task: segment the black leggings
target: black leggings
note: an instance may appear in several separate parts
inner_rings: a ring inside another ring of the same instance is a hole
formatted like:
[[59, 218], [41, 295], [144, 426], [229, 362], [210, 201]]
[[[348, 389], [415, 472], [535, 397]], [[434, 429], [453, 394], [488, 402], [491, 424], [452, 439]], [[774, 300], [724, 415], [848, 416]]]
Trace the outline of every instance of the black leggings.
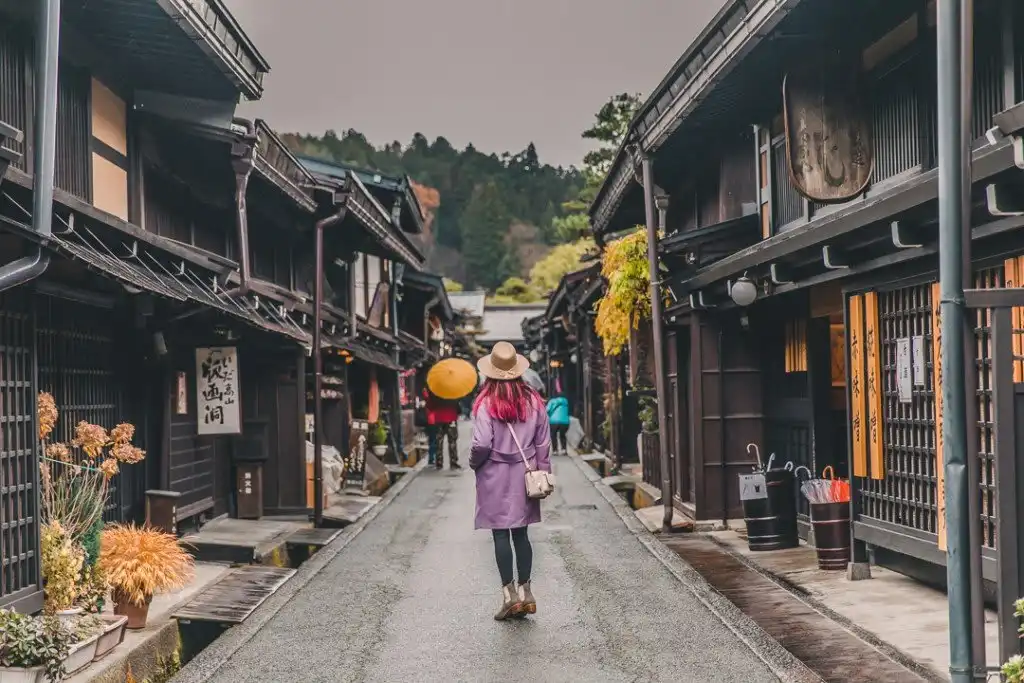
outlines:
[[492, 530], [494, 541], [496, 559], [503, 587], [513, 581], [513, 553], [512, 544], [515, 546], [515, 560], [518, 570], [519, 584], [530, 582], [532, 566], [532, 547], [528, 537], [528, 526], [512, 529], [496, 529]]

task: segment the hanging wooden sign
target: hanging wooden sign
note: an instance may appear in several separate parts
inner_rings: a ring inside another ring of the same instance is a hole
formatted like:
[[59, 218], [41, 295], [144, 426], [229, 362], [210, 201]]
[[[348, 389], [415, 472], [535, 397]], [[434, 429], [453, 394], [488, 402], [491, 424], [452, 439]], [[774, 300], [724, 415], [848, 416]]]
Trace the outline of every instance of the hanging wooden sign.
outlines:
[[864, 324], [864, 295], [855, 295], [849, 299], [849, 327], [848, 334], [850, 369], [850, 382], [851, 428], [853, 456], [853, 474], [857, 477], [868, 477], [867, 458], [867, 436], [864, 393], [865, 384], [863, 332]]
[[784, 79], [783, 92], [787, 163], [790, 179], [795, 189], [809, 200], [824, 203], [841, 203], [854, 198], [865, 190], [873, 173], [874, 159], [869, 124], [860, 100], [856, 76], [845, 76], [845, 69], [833, 61], [829, 67], [809, 58], [810, 65], [788, 72]]
[[935, 431], [936, 505], [937, 513], [936, 520], [937, 544], [939, 549], [943, 551], [947, 550], [946, 537], [944, 464], [943, 461], [943, 408], [941, 374], [941, 349], [942, 345], [939, 283], [933, 283], [931, 289], [932, 321], [933, 380]]
[[881, 344], [879, 324], [878, 293], [874, 292], [866, 292], [864, 302], [865, 328], [864, 341], [867, 372], [868, 427], [870, 450], [870, 478], [878, 480], [885, 479], [884, 462], [884, 414], [883, 410], [884, 390], [881, 372]]
[[208, 435], [241, 434], [240, 406], [238, 399], [239, 375], [237, 353], [237, 347], [207, 347], [196, 349], [197, 385], [197, 434], [201, 436]]

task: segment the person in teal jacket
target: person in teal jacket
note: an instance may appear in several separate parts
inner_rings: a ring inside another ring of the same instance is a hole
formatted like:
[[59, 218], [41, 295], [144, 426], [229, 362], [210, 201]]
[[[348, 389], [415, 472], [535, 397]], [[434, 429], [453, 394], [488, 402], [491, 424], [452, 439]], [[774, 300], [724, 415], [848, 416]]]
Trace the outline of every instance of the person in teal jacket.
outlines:
[[570, 421], [569, 401], [560, 393], [556, 393], [546, 404], [551, 430], [553, 450], [555, 454], [567, 455], [567, 437]]

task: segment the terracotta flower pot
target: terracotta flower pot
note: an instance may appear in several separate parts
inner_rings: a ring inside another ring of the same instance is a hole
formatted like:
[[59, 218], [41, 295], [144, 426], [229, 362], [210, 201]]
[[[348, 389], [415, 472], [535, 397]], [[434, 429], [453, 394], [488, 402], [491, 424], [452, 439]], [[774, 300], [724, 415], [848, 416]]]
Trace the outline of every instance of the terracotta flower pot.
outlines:
[[142, 605], [134, 604], [118, 591], [116, 589], [112, 595], [114, 603], [114, 615], [127, 617], [127, 628], [133, 630], [137, 630], [145, 628], [148, 616], [149, 608], [153, 597], [149, 595]]

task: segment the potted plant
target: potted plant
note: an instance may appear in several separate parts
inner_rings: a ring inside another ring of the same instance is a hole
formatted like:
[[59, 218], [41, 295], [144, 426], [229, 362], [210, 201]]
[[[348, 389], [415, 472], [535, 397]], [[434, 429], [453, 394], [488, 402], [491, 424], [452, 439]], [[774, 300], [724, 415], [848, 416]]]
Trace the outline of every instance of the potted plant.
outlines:
[[65, 620], [71, 620], [81, 614], [82, 608], [76, 607], [75, 603], [79, 596], [79, 583], [85, 557], [81, 548], [75, 546], [59, 522], [54, 520], [44, 525], [41, 530], [41, 564], [44, 583], [44, 608], [47, 613], [56, 615]]
[[99, 565], [111, 588], [115, 614], [128, 617], [127, 629], [140, 629], [145, 627], [150, 603], [154, 594], [183, 587], [193, 577], [194, 559], [179, 543], [175, 536], [151, 528], [128, 525], [111, 525], [102, 532]]
[[370, 434], [372, 449], [375, 455], [379, 457], [384, 457], [387, 452], [387, 437], [388, 435], [387, 428], [383, 420], [380, 420], [371, 427]]
[[127, 617], [115, 615], [99, 615], [99, 618], [103, 625], [97, 640], [93, 661], [98, 661], [107, 655], [119, 645], [123, 641], [127, 624]]
[[73, 674], [89, 665], [94, 660], [96, 652], [96, 645], [104, 626], [103, 622], [96, 615], [89, 615], [77, 619], [70, 624], [70, 640], [71, 644], [68, 655], [65, 661], [65, 667], [67, 675]]
[[40, 683], [45, 680], [55, 683], [61, 681], [66, 676], [65, 663], [71, 647], [72, 635], [66, 625], [54, 617], [35, 618], [6, 610], [0, 610], [0, 683]]

